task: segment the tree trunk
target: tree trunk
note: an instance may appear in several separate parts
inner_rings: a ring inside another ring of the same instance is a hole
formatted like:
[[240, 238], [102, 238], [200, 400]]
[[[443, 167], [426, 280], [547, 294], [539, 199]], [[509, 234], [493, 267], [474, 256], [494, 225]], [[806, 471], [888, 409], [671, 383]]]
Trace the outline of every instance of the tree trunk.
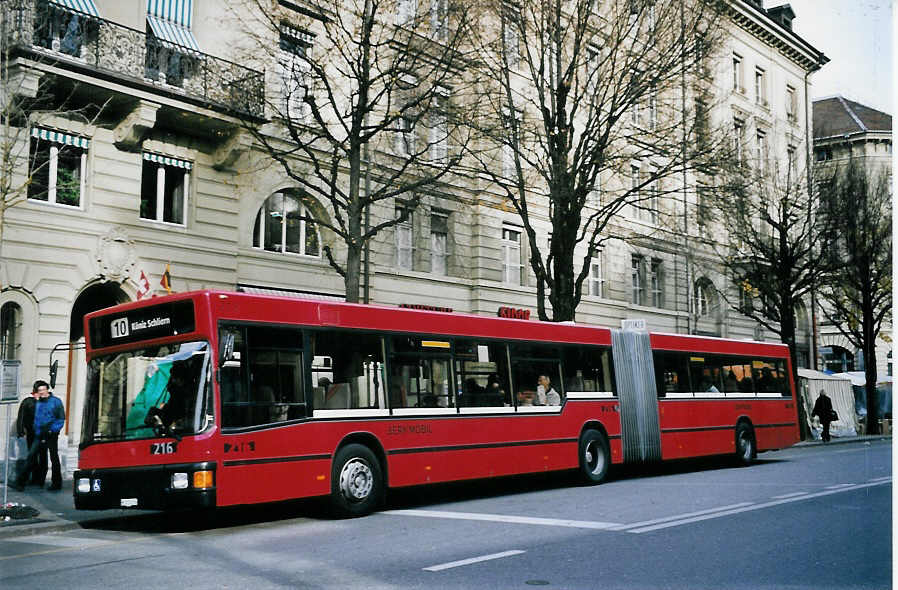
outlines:
[[867, 415], [866, 421], [867, 433], [876, 434], [880, 433], [876, 385], [877, 379], [876, 356], [876, 336], [873, 324], [873, 304], [868, 290], [863, 294], [862, 309], [863, 336], [864, 335], [863, 345]]

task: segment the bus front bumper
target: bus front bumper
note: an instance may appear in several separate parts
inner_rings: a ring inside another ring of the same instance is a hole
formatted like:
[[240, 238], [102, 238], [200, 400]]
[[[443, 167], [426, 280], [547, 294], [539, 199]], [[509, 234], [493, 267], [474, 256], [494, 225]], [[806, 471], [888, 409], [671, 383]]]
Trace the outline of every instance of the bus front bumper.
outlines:
[[119, 508], [153, 509], [160, 510], [179, 508], [211, 508], [216, 506], [215, 462], [195, 463], [121, 468], [76, 470], [74, 476], [74, 503], [76, 508], [92, 510]]

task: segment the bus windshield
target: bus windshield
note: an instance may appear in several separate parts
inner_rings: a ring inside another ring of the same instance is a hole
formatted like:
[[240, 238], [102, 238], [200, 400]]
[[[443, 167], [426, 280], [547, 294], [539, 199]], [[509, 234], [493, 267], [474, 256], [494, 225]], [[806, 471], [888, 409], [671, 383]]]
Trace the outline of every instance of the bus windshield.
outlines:
[[204, 431], [213, 423], [213, 406], [210, 372], [209, 343], [197, 341], [152, 347], [93, 358], [89, 364], [83, 424], [82, 443], [170, 436], [175, 438]]

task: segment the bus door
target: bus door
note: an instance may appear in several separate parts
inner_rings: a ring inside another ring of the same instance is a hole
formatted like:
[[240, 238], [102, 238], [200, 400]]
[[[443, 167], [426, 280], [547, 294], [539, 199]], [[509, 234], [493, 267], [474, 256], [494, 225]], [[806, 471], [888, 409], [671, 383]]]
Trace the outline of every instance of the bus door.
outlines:
[[641, 462], [661, 460], [661, 448], [657, 393], [649, 335], [647, 332], [630, 330], [612, 330], [612, 344], [616, 383], [620, 402], [622, 441], [625, 462]]

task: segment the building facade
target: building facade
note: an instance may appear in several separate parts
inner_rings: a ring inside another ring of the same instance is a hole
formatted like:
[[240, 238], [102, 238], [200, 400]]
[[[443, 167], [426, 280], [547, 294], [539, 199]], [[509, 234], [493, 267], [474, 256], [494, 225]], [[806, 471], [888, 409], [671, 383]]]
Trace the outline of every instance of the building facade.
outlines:
[[[3, 358], [21, 360], [21, 394], [58, 361], [55, 392], [67, 406], [68, 469], [74, 468], [85, 383], [83, 316], [91, 311], [167, 291], [161, 283], [164, 273], [175, 292], [204, 288], [273, 292], [296, 297], [343, 297], [343, 281], [327, 263], [323, 248], [338, 244], [317, 222], [332, 214], [327, 203], [309, 199], [245, 132], [246, 121], [266, 125], [266, 97], [283, 90], [282, 64], [245, 59], [248, 19], [235, 4], [216, 0], [19, 0], [3, 4], [3, 33], [10, 81], [3, 100], [13, 112], [5, 140], [17, 149], [15, 176], [20, 192], [7, 198], [0, 234], [0, 310]], [[528, 264], [528, 246], [516, 213], [477, 181], [454, 176], [429, 190], [405, 222], [381, 233], [370, 247], [369, 300], [376, 303], [437, 305], [462, 312], [495, 315], [500, 307], [535, 309], [536, 285]], [[613, 327], [630, 318], [646, 318], [650, 330], [772, 340], [774, 336], [728, 307], [720, 293], [733, 288], [704, 243], [706, 227], [693, 222], [666, 228], [655, 218], [636, 212], [621, 220], [635, 240], [611, 240], [594, 258], [576, 321]], [[765, 10], [759, 1], [734, 0], [730, 3], [727, 50], [714, 61], [708, 83], [719, 98], [711, 116], [732, 126], [740, 145], [764, 158], [784, 160], [809, 156], [809, 78], [827, 59], [792, 31], [788, 5]], [[659, 209], [684, 220], [702, 205], [694, 192]], [[402, 201], [371, 208], [374, 221], [398, 214]], [[799, 347], [810, 350], [809, 318], [800, 322]], [[290, 52], [299, 45], [281, 39], [281, 49]], [[300, 1], [279, 3], [281, 8], [302, 8]], [[547, 211], [543, 213], [545, 239], [549, 239]], [[627, 178], [601, 178], [610, 186]]]
[[[814, 164], [821, 169], [845, 164], [852, 159], [859, 161], [871, 174], [884, 173], [888, 175], [890, 188], [892, 175], [892, 116], [838, 95], [813, 101]], [[862, 371], [864, 367], [863, 354], [840, 333], [837, 327], [823, 320], [820, 326], [820, 356], [817, 368], [835, 372]], [[892, 343], [877, 337], [877, 374], [880, 381], [892, 376]], [[891, 334], [891, 325], [888, 321], [884, 326], [883, 333]]]

